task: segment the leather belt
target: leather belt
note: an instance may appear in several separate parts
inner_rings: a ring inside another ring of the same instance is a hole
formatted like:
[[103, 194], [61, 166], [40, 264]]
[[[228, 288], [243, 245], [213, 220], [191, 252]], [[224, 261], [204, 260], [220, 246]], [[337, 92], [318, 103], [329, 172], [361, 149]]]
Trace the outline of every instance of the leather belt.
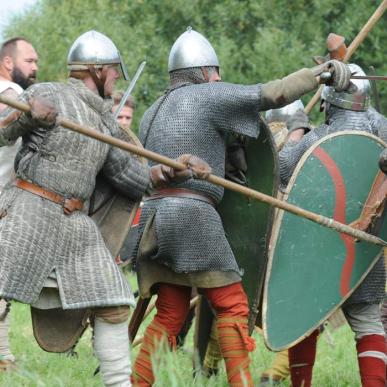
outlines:
[[50, 191], [39, 186], [24, 180], [20, 179], [16, 179], [15, 186], [19, 188], [41, 197], [55, 203], [63, 205], [64, 212], [67, 216], [76, 210], [83, 210], [83, 203], [81, 200], [73, 198], [65, 198], [65, 197]]
[[158, 192], [150, 196], [143, 199], [145, 201], [150, 200], [161, 199], [167, 197], [177, 197], [194, 199], [206, 202], [207, 203], [216, 208], [216, 204], [215, 200], [208, 196], [197, 192], [186, 189], [180, 188], [164, 188], [166, 189], [161, 189], [157, 191]]

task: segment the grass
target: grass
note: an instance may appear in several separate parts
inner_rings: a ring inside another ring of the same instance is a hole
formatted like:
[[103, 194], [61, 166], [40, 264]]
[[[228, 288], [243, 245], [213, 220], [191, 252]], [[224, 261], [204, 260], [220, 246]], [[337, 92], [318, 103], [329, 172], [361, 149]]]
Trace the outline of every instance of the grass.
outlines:
[[[0, 386], [14, 387], [25, 386], [31, 387], [40, 386], [70, 387], [75, 386], [100, 387], [102, 384], [99, 375], [93, 377], [93, 373], [98, 364], [92, 353], [90, 329], [84, 334], [77, 347], [78, 357], [69, 357], [63, 354], [50, 354], [40, 349], [33, 337], [29, 306], [20, 304], [14, 302], [11, 312], [11, 324], [10, 337], [12, 350], [17, 358], [18, 367], [16, 371], [5, 373], [0, 373]], [[353, 334], [347, 325], [334, 332], [325, 332], [319, 341], [316, 365], [314, 371], [313, 385], [317, 387], [360, 386]], [[163, 353], [157, 371], [157, 387], [220, 387], [227, 386], [227, 379], [223, 367], [217, 377], [208, 378], [200, 377], [193, 379], [192, 374], [192, 353], [192, 328], [184, 349], [174, 353]], [[252, 354], [251, 369], [256, 386], [258, 383], [260, 374], [270, 364], [273, 354], [266, 349], [262, 339], [259, 334], [254, 334], [257, 341], [257, 348]], [[133, 348], [132, 357], [136, 356], [138, 348]], [[282, 386], [291, 386], [287, 380]]]

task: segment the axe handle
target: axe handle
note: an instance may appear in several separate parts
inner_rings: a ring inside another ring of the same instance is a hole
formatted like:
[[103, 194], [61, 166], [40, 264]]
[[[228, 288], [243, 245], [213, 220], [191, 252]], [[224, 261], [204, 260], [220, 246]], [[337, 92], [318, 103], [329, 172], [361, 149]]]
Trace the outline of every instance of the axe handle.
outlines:
[[[352, 42], [348, 48], [345, 56], [343, 61], [348, 62], [351, 57], [358, 47], [360, 45], [377, 22], [383, 15], [387, 7], [387, 0], [383, 0], [382, 2], [372, 15]], [[321, 85], [318, 90], [314, 95], [305, 108], [305, 113], [309, 114], [317, 102], [319, 101], [323, 87], [323, 85]]]
[[137, 334], [139, 328], [144, 319], [144, 317], [151, 299], [152, 298], [148, 298], [144, 299], [140, 297], [134, 310], [128, 326], [129, 340], [132, 344]]
[[[243, 186], [210, 173], [206, 180], [214, 184], [241, 194], [250, 198], [260, 201], [287, 211], [310, 220], [321, 225], [349, 235], [356, 239], [360, 239], [372, 243], [384, 246], [387, 246], [386, 242], [379, 238], [336, 221], [330, 218], [312, 212], [260, 192]], [[177, 170], [182, 170], [187, 169], [185, 165], [162, 155], [102, 133], [91, 128], [77, 124], [65, 118], [57, 117], [57, 124], [63, 127], [119, 148], [149, 159], [157, 163], [163, 164]], [[30, 106], [24, 103], [2, 95], [0, 95], [0, 102], [26, 112], [30, 112]]]

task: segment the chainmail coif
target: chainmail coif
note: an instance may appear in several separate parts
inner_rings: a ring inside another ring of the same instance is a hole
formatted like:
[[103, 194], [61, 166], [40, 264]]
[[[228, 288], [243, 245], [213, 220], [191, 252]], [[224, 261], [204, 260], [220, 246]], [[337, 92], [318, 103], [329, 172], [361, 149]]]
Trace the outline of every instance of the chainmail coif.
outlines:
[[[192, 67], [194, 68], [181, 69], [170, 72], [170, 83], [172, 87], [173, 87], [179, 84], [189, 83], [194, 84], [199, 84], [208, 82], [204, 78], [203, 73], [201, 67]], [[207, 69], [209, 77], [213, 72], [217, 71], [217, 67], [204, 67]]]

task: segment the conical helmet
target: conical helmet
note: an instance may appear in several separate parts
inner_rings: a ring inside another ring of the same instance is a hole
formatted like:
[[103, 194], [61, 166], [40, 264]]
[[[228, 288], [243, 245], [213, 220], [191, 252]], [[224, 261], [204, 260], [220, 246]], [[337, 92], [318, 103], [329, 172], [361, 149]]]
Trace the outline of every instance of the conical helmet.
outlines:
[[180, 35], [173, 45], [169, 54], [168, 69], [169, 72], [176, 70], [195, 67], [210, 66], [219, 67], [219, 62], [214, 49], [208, 40], [201, 34], [197, 32], [190, 27], [188, 27], [187, 31]]
[[[321, 99], [325, 100], [331, 104], [339, 107], [344, 109], [356, 111], [363, 111], [367, 110], [370, 104], [370, 82], [365, 79], [352, 79], [351, 82], [354, 83], [357, 88], [355, 92], [351, 93], [345, 92], [337, 92], [333, 87], [327, 86], [324, 87], [322, 92]], [[352, 74], [355, 75], [365, 76], [366, 75], [360, 66], [353, 64], [349, 64], [348, 66], [350, 69]]]
[[111, 39], [101, 33], [94, 30], [91, 30], [79, 36], [75, 41], [71, 47], [68, 54], [67, 61], [68, 68], [71, 70], [87, 70], [87, 65], [93, 65], [97, 68], [110, 64], [119, 64], [121, 68], [124, 77], [127, 81], [129, 78], [126, 69], [119, 51]]
[[296, 111], [300, 109], [304, 110], [304, 106], [301, 100], [297, 100], [281, 108], [268, 110], [265, 114], [265, 118], [268, 123], [275, 122], [286, 122], [289, 117], [293, 115]]

